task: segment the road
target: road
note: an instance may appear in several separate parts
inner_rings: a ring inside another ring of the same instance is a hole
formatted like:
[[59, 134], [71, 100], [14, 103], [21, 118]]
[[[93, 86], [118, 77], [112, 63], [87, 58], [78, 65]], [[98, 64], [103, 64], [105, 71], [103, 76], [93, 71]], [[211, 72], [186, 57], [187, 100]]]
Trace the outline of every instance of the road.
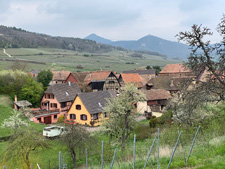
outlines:
[[7, 53], [5, 49], [3, 47], [3, 53], [7, 55], [7, 56], [11, 58], [11, 55]]

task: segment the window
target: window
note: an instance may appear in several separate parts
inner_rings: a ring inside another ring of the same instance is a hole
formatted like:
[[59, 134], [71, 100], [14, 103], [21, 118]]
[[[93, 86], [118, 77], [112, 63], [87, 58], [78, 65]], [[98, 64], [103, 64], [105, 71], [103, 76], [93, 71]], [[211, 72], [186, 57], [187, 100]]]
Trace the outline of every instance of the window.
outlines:
[[38, 121], [41, 122], [41, 118], [37, 118]]
[[54, 115], [54, 119], [57, 119], [57, 115]]
[[107, 112], [104, 112], [104, 117], [108, 117], [108, 116]]
[[80, 114], [80, 119], [83, 120], [87, 120], [87, 115], [83, 114], [81, 116]]
[[61, 108], [65, 108], [67, 106], [66, 102], [62, 102], [61, 104]]
[[81, 105], [76, 105], [76, 110], [81, 110]]
[[112, 81], [109, 81], [109, 84], [114, 84], [116, 82]]
[[57, 108], [57, 103], [52, 103], [50, 104], [51, 108]]
[[76, 115], [74, 114], [70, 114], [70, 119], [76, 119]]
[[99, 114], [98, 113], [93, 115], [93, 120], [95, 120], [99, 119]]

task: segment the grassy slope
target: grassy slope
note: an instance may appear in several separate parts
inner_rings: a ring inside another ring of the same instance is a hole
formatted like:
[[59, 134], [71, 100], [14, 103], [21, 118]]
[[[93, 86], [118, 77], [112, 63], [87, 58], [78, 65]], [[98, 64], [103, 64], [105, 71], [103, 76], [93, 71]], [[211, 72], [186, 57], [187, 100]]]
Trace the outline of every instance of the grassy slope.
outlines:
[[[202, 126], [195, 145], [188, 163], [189, 168], [205, 169], [218, 168], [225, 168], [225, 139], [222, 122], [217, 124], [215, 120], [211, 120], [207, 126]], [[183, 133], [170, 168], [185, 168], [184, 155], [187, 155], [193, 138], [196, 131], [196, 127], [194, 128], [185, 129], [179, 126], [173, 125], [167, 126], [160, 126], [160, 164], [161, 168], [167, 168], [168, 163], [179, 132], [183, 129]], [[45, 140], [52, 146], [48, 149], [34, 152], [31, 159], [34, 164], [37, 163], [43, 168], [48, 168], [50, 163], [51, 168], [58, 168], [58, 154], [60, 150], [65, 161], [68, 165], [68, 168], [72, 168], [72, 163], [70, 155], [65, 146], [56, 139], [52, 140]], [[142, 129], [136, 132], [137, 136], [136, 151], [136, 168], [143, 168], [148, 152], [153, 140], [153, 138], [157, 136], [157, 130], [148, 129], [148, 120], [144, 120], [137, 124], [143, 127]], [[103, 139], [105, 144], [104, 157], [105, 162], [104, 164], [104, 168], [110, 168], [110, 164], [112, 159], [113, 153], [116, 147], [114, 144], [109, 145], [109, 136], [96, 134], [97, 143], [91, 146], [93, 148], [88, 148], [89, 166], [94, 169], [100, 168], [101, 150], [101, 142]], [[127, 143], [126, 150], [122, 153], [119, 147], [116, 158], [114, 165], [114, 168], [120, 168], [127, 169], [132, 168], [133, 146], [133, 136], [131, 136]], [[8, 101], [4, 103], [3, 100], [6, 100], [6, 96], [0, 98], [0, 125], [4, 119], [10, 116], [9, 112], [12, 111], [11, 105]], [[157, 154], [156, 145], [155, 143], [151, 157], [148, 163], [148, 168], [151, 169], [151, 161], [154, 168], [157, 166]], [[83, 168], [85, 161], [85, 157], [84, 150], [79, 150], [77, 155], [79, 168]], [[0, 142], [0, 167], [2, 167], [4, 160], [4, 151], [8, 143], [9, 142]], [[33, 128], [41, 133], [44, 126], [46, 125], [30, 123]], [[1, 128], [0, 133], [1, 136], [5, 136], [9, 134], [10, 130]], [[219, 111], [225, 114], [225, 106], [221, 106], [220, 108], [214, 109], [215, 113]], [[144, 139], [139, 137], [142, 133], [139, 131], [144, 131], [148, 133], [149, 136]], [[11, 166], [14, 164], [7, 164], [7, 166]], [[16, 167], [20, 167], [18, 164]]]
[[[177, 63], [183, 61], [177, 60], [166, 60], [162, 57], [144, 54], [144, 59], [129, 57], [132, 52], [125, 52], [127, 51], [121, 52], [116, 50], [106, 53], [97, 54], [95, 53], [79, 53], [74, 51], [68, 50], [59, 49], [43, 48], [15, 48], [13, 49], [11, 48], [6, 50], [11, 56], [12, 54], [12, 59], [26, 59], [24, 60], [43, 62], [47, 65], [28, 64], [28, 71], [32, 69], [47, 69], [52, 68], [58, 70], [80, 71], [97, 70], [101, 69], [106, 70], [112, 70], [120, 72], [124, 70], [133, 69], [142, 67], [146, 67], [148, 65], [152, 66], [157, 65], [162, 66], [162, 67], [169, 63]], [[10, 66], [11, 62], [1, 61], [0, 66], [0, 70]], [[2, 49], [0, 49], [0, 58], [5, 58], [10, 59], [2, 53]], [[84, 69], [77, 69], [77, 65], [81, 65]], [[132, 62], [134, 64], [128, 64]]]

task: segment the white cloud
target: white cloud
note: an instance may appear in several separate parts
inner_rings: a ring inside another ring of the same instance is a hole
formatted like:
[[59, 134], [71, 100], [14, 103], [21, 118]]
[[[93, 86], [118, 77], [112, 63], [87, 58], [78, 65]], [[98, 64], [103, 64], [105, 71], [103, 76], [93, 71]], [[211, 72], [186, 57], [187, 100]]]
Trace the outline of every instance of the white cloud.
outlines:
[[[190, 26], [195, 23], [207, 26], [214, 30], [224, 12], [224, 8], [225, 4], [224, 0], [210, 1], [212, 0], [200, 0], [196, 1], [192, 0], [186, 1], [175, 0], [171, 1], [157, 0], [125, 0], [121, 1], [117, 0], [85, 0], [81, 1], [71, 0], [64, 1], [60, 0], [7, 0], [3, 0], [0, 5], [4, 7], [0, 14], [0, 24], [8, 26], [15, 26], [30, 31], [43, 33], [52, 35], [76, 37], [84, 37], [91, 33], [95, 33], [106, 38], [113, 40], [123, 40], [138, 39], [148, 34], [155, 35], [170, 40], [176, 41], [175, 35], [180, 31], [190, 29]], [[218, 33], [213, 40], [215, 41], [219, 38]]]

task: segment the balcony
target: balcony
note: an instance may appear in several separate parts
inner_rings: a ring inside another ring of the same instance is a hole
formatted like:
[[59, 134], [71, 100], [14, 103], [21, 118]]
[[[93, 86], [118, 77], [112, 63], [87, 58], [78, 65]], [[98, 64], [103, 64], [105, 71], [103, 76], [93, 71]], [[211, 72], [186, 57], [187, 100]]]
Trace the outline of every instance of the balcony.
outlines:
[[61, 111], [59, 109], [49, 110], [47, 110], [41, 109], [36, 111], [34, 110], [30, 112], [32, 113], [34, 117], [39, 117], [47, 115], [56, 114], [57, 114]]

